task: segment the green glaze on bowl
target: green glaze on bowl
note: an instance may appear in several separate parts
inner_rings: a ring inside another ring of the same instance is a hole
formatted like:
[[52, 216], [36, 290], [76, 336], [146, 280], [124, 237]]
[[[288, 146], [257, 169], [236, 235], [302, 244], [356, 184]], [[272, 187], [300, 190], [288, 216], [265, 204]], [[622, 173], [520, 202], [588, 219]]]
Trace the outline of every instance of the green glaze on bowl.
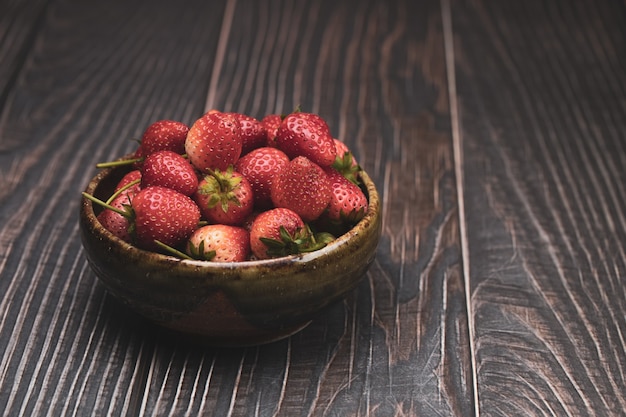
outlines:
[[[119, 239], [106, 230], [98, 221], [93, 203], [83, 197], [80, 208], [81, 237], [88, 262], [99, 279], [111, 294], [129, 307], [158, 325], [194, 336], [207, 344], [238, 346], [266, 343], [286, 337], [306, 327], [314, 317], [327, 306], [344, 298], [358, 283], [374, 260], [381, 231], [380, 200], [374, 183], [366, 173], [362, 171], [361, 176], [369, 201], [368, 213], [356, 226], [325, 247], [315, 252], [275, 259], [230, 263], [182, 260], [174, 257], [142, 250]], [[91, 180], [85, 191], [102, 199], [108, 197], [127, 169], [120, 167], [102, 170]]]

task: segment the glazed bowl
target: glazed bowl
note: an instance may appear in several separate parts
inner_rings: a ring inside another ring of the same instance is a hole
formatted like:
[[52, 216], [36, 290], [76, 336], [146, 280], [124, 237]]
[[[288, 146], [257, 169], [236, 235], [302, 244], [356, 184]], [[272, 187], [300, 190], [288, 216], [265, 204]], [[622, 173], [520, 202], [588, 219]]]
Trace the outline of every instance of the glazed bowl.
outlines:
[[[379, 196], [374, 183], [363, 171], [361, 177], [369, 203], [365, 217], [350, 230], [323, 248], [314, 252], [273, 259], [230, 263], [186, 260], [140, 249], [116, 237], [102, 226], [96, 217], [100, 209], [98, 205], [83, 197], [81, 202], [79, 219], [82, 242], [88, 262], [102, 284], [113, 296], [136, 312], [158, 325], [187, 335], [208, 345], [241, 346], [267, 343], [284, 338], [304, 328], [327, 307], [345, 297], [358, 284], [374, 259], [381, 231], [381, 212]], [[116, 167], [101, 170], [89, 183], [85, 191], [101, 199], [107, 199], [128, 168]]]

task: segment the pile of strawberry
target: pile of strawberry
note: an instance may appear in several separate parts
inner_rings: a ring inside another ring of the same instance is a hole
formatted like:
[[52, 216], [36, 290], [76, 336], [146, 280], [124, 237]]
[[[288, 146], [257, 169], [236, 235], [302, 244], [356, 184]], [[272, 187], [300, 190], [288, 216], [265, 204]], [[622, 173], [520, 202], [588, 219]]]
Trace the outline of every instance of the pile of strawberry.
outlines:
[[260, 120], [244, 114], [212, 110], [203, 115], [189, 127], [180, 121], [160, 120], [146, 128], [133, 157], [97, 165], [103, 167], [127, 164], [133, 167], [121, 180], [108, 200], [104, 202], [83, 192], [83, 196], [105, 207], [96, 217], [104, 227], [119, 238], [143, 249], [177, 255], [182, 258], [226, 262], [234, 262], [285, 256], [319, 249], [356, 224], [367, 212], [368, 200], [359, 185], [359, 166], [345, 144], [333, 137], [327, 124], [319, 115], [297, 111], [285, 116], [270, 114]]

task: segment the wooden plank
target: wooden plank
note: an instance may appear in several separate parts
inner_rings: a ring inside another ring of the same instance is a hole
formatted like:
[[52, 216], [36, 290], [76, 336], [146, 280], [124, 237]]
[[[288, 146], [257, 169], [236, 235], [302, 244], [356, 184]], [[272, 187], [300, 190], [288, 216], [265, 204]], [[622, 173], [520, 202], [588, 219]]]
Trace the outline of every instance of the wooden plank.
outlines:
[[[131, 2], [121, 1], [93, 2], [69, 1], [50, 1], [31, 45], [23, 52], [22, 63], [6, 61], [7, 65], [20, 70], [8, 89], [0, 120], [0, 274], [0, 409], [4, 415], [131, 415], [141, 408], [144, 381], [155, 343], [141, 331], [145, 324], [113, 302], [98, 285], [83, 256], [77, 226], [79, 194], [95, 171], [95, 163], [122, 155], [137, 145], [133, 141], [152, 121], [164, 117], [190, 121], [202, 113], [225, 5], [215, 2], [188, 2], [186, 7], [167, 1]], [[15, 36], [2, 41], [21, 49], [26, 44]], [[203, 15], [203, 25], [198, 24], [198, 17]]]
[[260, 117], [271, 112], [285, 113], [298, 106], [326, 117], [333, 132], [353, 148], [360, 162], [378, 184], [383, 195], [385, 216], [383, 236], [377, 260], [363, 283], [347, 301], [325, 313], [307, 329], [288, 340], [257, 348], [208, 352], [178, 345], [157, 345], [147, 382], [145, 410], [176, 414], [205, 412], [217, 415], [336, 416], [445, 415], [472, 415], [473, 401], [463, 279], [461, 272], [455, 186], [440, 8], [437, 2], [314, 2], [299, 4], [275, 1], [236, 2], [229, 32], [220, 38], [219, 73], [214, 72], [206, 108], [234, 110]]
[[626, 404], [626, 345], [625, 248], [626, 212], [624, 167], [626, 146], [624, 139], [626, 90], [624, 62], [626, 15], [623, 1], [536, 1], [514, 2], [454, 2], [452, 6], [461, 137], [463, 143], [465, 200], [470, 252], [472, 318], [475, 325], [480, 415], [595, 416], [623, 415]]
[[[166, 1], [88, 3], [60, 0], [50, 2], [38, 34], [10, 91], [1, 116], [0, 137], [7, 146], [0, 155], [0, 272], [0, 407], [9, 415], [272, 415], [281, 416], [304, 415], [470, 415], [474, 409], [466, 311], [459, 242], [459, 230], [441, 16], [438, 1], [288, 2], [185, 2], [185, 7]], [[76, 222], [79, 193], [95, 170], [94, 163], [122, 155], [136, 145], [128, 139], [137, 137], [150, 122], [164, 117], [190, 122], [209, 106], [240, 111], [257, 116], [276, 111], [287, 111], [298, 105], [325, 116], [336, 135], [345, 140], [379, 186], [385, 208], [384, 231], [377, 260], [359, 288], [346, 301], [330, 309], [304, 331], [285, 341], [248, 349], [211, 349], [189, 345], [153, 328], [106, 295], [82, 255]]]

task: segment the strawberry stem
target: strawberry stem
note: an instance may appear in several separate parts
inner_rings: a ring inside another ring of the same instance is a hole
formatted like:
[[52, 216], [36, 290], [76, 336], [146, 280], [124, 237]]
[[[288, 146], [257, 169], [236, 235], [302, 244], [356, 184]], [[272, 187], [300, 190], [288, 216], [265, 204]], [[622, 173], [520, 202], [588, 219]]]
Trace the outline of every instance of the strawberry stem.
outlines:
[[158, 240], [154, 240], [154, 243], [158, 246], [163, 249], [170, 254], [180, 258], [189, 260], [193, 260], [194, 259], [183, 252], [176, 249]]
[[105, 208], [113, 211], [127, 218], [130, 218], [129, 213], [125, 212], [125, 211], [112, 206], [109, 204], [85, 192], [82, 192], [83, 197], [84, 197], [93, 202]]
[[125, 185], [118, 190], [109, 197], [105, 203], [110, 204], [115, 198], [128, 189], [135, 185], [140, 183], [142, 179], [136, 179]]
[[133, 158], [129, 159], [125, 159], [113, 161], [98, 163], [96, 165], [97, 168], [106, 168], [122, 166], [130, 165], [139, 162], [143, 161], [144, 158]]
[[228, 212], [230, 202], [240, 207], [241, 203], [237, 197], [235, 191], [241, 182], [243, 177], [239, 176], [233, 176], [234, 168], [232, 164], [224, 171], [220, 171], [219, 169], [209, 170], [207, 175], [204, 177], [204, 181], [198, 188], [199, 193], [210, 197], [207, 206], [210, 209], [220, 204], [223, 211]]

